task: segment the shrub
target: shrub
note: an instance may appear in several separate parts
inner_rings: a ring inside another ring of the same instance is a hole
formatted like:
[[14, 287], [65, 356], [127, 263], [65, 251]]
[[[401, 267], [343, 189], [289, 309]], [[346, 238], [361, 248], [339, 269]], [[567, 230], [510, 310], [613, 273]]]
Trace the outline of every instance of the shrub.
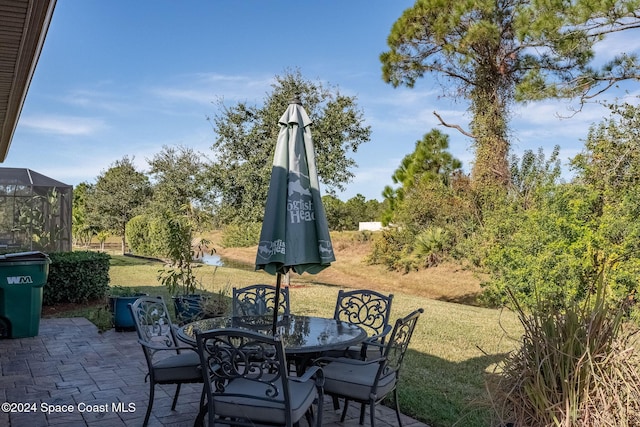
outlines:
[[222, 245], [226, 247], [247, 247], [257, 245], [259, 240], [261, 229], [261, 223], [252, 222], [251, 223], [237, 224], [236, 223], [225, 226], [223, 230]]
[[[567, 302], [582, 300], [596, 278], [603, 253], [622, 253], [604, 240], [600, 231], [599, 197], [587, 188], [576, 185], [565, 185], [556, 187], [555, 192], [550, 192], [539, 206], [524, 210], [511, 206], [486, 216], [485, 241], [490, 242], [484, 263], [491, 275], [491, 281], [486, 283], [483, 297], [487, 303], [499, 305], [509, 303], [508, 288], [519, 302], [526, 307], [535, 307], [537, 298], [556, 302], [559, 309]], [[613, 275], [607, 278], [611, 282]]]
[[536, 311], [529, 315], [514, 299], [520, 319], [525, 331], [520, 349], [509, 356], [506, 360], [497, 382], [489, 387], [498, 416], [503, 425], [510, 423], [519, 426], [640, 426], [640, 376], [638, 356], [629, 344], [630, 333], [624, 329], [624, 315], [628, 307], [629, 299], [617, 305], [607, 304], [601, 284], [594, 303], [587, 301], [581, 305], [574, 302], [561, 311], [554, 305], [540, 303]]
[[132, 253], [140, 255], [154, 255], [151, 253], [149, 223], [147, 215], [139, 215], [134, 217], [127, 223], [126, 232], [126, 239]]
[[162, 285], [166, 286], [170, 294], [186, 296], [195, 293], [198, 286], [198, 281], [193, 268], [192, 264], [195, 254], [192, 246], [193, 234], [192, 228], [188, 220], [184, 217], [175, 217], [167, 223], [170, 236], [167, 247], [164, 254], [171, 262], [171, 264], [158, 271], [158, 279]]
[[171, 243], [172, 233], [170, 222], [172, 220], [170, 216], [164, 215], [155, 215], [149, 219], [149, 239], [148, 256], [154, 256], [165, 257], [167, 250]]
[[43, 289], [43, 305], [50, 305], [58, 303], [75, 303], [91, 301], [106, 297], [109, 289], [109, 264], [110, 256], [104, 253], [85, 251], [77, 251], [75, 252], [61, 252], [48, 254], [51, 260], [47, 282]]
[[384, 230], [375, 236], [372, 247], [372, 251], [365, 261], [370, 264], [381, 264], [386, 266], [389, 270], [393, 270], [406, 272], [417, 269], [416, 260], [411, 257], [411, 250], [414, 239], [414, 234], [406, 228], [395, 228]]
[[374, 233], [372, 231], [366, 230], [360, 230], [353, 235], [353, 239], [355, 242], [362, 243], [366, 243], [372, 241], [374, 237]]
[[164, 257], [170, 244], [171, 232], [169, 223], [173, 220], [168, 214], [152, 215], [142, 214], [132, 218], [127, 224], [126, 235], [127, 241], [132, 252], [138, 255], [157, 257]]
[[414, 254], [422, 261], [424, 266], [428, 268], [439, 264], [451, 247], [449, 234], [444, 228], [438, 227], [429, 227], [416, 236], [414, 243]]

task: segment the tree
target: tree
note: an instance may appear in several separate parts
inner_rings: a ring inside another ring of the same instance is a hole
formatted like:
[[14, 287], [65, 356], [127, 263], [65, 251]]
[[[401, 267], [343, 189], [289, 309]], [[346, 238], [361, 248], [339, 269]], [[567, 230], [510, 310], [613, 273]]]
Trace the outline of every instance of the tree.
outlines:
[[520, 161], [514, 157], [512, 169], [514, 195], [503, 208], [487, 214], [484, 228], [475, 239], [476, 247], [487, 247], [484, 262], [492, 277], [485, 285], [485, 296], [488, 301], [503, 303], [509, 301], [508, 289], [522, 306], [536, 307], [540, 302], [563, 306], [568, 302], [580, 301], [590, 296], [600, 283], [607, 288], [607, 298], [624, 299], [638, 292], [638, 276], [640, 272], [640, 225], [637, 220], [640, 210], [640, 188], [636, 182], [640, 167], [638, 132], [640, 109], [630, 106], [614, 107], [614, 118], [607, 119], [590, 130], [583, 152], [571, 160], [577, 174], [571, 183], [559, 183], [560, 171], [557, 146], [548, 160], [541, 151], [536, 155], [527, 150]]
[[572, 166], [579, 174], [580, 179], [586, 183], [595, 187], [610, 201], [615, 201], [637, 186], [640, 173], [640, 108], [629, 104], [618, 106], [611, 106], [612, 116], [590, 130], [586, 141], [584, 150], [572, 160]]
[[339, 231], [343, 230], [343, 226], [341, 222], [344, 217], [344, 203], [339, 199], [333, 195], [324, 195], [322, 198], [323, 205], [327, 219], [329, 229], [333, 231]]
[[355, 97], [344, 96], [335, 89], [303, 79], [300, 72], [296, 71], [276, 76], [273, 91], [266, 96], [262, 106], [251, 106], [244, 102], [228, 107], [221, 103], [219, 113], [210, 118], [217, 139], [212, 146], [214, 160], [208, 172], [209, 179], [217, 197], [218, 208], [217, 213], [222, 223], [241, 222], [254, 222], [262, 220], [271, 171], [273, 155], [279, 129], [278, 121], [293, 97], [298, 94], [313, 123], [312, 134], [316, 151], [316, 159], [319, 178], [328, 189], [344, 189], [344, 185], [352, 179], [355, 162], [350, 156], [363, 143], [369, 141], [371, 131], [369, 126], [364, 126], [362, 113], [357, 107]]
[[88, 246], [91, 242], [92, 237], [98, 233], [100, 228], [98, 224], [91, 223], [87, 205], [93, 191], [93, 185], [86, 182], [82, 182], [75, 187], [73, 191], [72, 222], [72, 235], [74, 240], [74, 244]]
[[133, 160], [126, 156], [121, 160], [116, 161], [107, 171], [103, 171], [98, 177], [91, 196], [88, 200], [88, 206], [92, 220], [101, 225], [103, 229], [121, 237], [122, 247], [122, 253], [125, 253], [126, 243], [125, 239], [127, 222], [140, 212], [151, 196], [151, 187], [147, 176], [143, 173], [136, 170], [133, 164]]
[[561, 165], [559, 157], [560, 146], [555, 146], [549, 159], [547, 159], [541, 147], [535, 155], [532, 150], [526, 150], [521, 159], [514, 155], [511, 158], [511, 167], [510, 171], [512, 179], [511, 189], [514, 196], [521, 201], [520, 205], [524, 210], [534, 205], [537, 199], [541, 197], [541, 193], [552, 191], [561, 174]]
[[327, 218], [328, 224], [330, 229], [335, 231], [358, 230], [360, 222], [369, 222], [377, 220], [380, 214], [381, 209], [380, 202], [374, 199], [367, 201], [365, 197], [361, 194], [360, 193], [348, 200], [343, 202], [333, 195], [326, 195], [322, 197], [323, 204]]
[[394, 220], [394, 212], [398, 211], [401, 207], [406, 195], [422, 181], [435, 182], [447, 187], [454, 173], [459, 172], [462, 164], [459, 160], [454, 158], [447, 150], [449, 146], [449, 140], [448, 136], [435, 129], [423, 136], [423, 139], [416, 142], [414, 152], [404, 157], [400, 165], [392, 177], [393, 182], [401, 185], [395, 189], [388, 186], [384, 189], [383, 195], [388, 202], [388, 209], [383, 216], [383, 221], [386, 225]]
[[582, 103], [599, 94], [619, 81], [639, 77], [636, 56], [621, 53], [598, 69], [591, 66], [594, 55], [593, 46], [608, 33], [640, 27], [639, 0], [607, 1], [583, 0], [552, 2], [521, 0], [493, 0], [463, 1], [418, 0], [394, 24], [387, 41], [390, 50], [381, 54], [383, 79], [396, 87], [402, 85], [413, 87], [417, 80], [428, 74], [443, 78], [446, 95], [469, 100], [471, 117], [470, 131], [446, 122], [434, 112], [444, 126], [456, 128], [474, 140], [475, 154], [472, 176], [474, 184], [481, 188], [496, 187], [505, 188], [510, 181], [508, 160], [509, 146], [509, 107], [513, 102], [558, 97], [579, 97]]
[[153, 181], [154, 190], [153, 195], [153, 203], [156, 207], [176, 213], [181, 212], [185, 206], [200, 205], [205, 197], [206, 191], [204, 184], [205, 163], [203, 154], [197, 152], [190, 148], [181, 146], [175, 147], [162, 146], [162, 151], [152, 158], [147, 160], [150, 167], [149, 174]]
[[572, 165], [577, 173], [577, 181], [594, 191], [599, 201], [598, 210], [600, 222], [599, 232], [603, 243], [602, 250], [608, 257], [618, 259], [608, 278], [613, 288], [618, 290], [618, 295], [640, 291], [637, 278], [640, 274], [640, 223], [637, 219], [640, 215], [640, 187], [637, 180], [640, 175], [640, 107], [625, 104], [620, 106], [612, 106], [612, 116], [591, 129], [586, 141], [584, 150], [572, 160]]

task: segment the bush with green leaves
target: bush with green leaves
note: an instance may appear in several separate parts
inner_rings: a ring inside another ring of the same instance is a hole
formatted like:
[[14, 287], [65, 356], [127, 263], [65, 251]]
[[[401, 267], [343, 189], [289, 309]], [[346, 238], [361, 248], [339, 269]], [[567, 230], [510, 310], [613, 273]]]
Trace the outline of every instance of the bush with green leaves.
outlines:
[[195, 254], [192, 244], [193, 236], [192, 227], [187, 218], [183, 216], [177, 216], [168, 219], [167, 225], [170, 237], [168, 244], [163, 255], [169, 259], [171, 264], [158, 271], [158, 279], [162, 285], [166, 286], [170, 294], [184, 296], [194, 294], [198, 288], [199, 283], [193, 269], [192, 264]]
[[365, 262], [372, 264], [380, 264], [385, 266], [390, 270], [406, 272], [417, 269], [417, 264], [415, 258], [411, 256], [412, 247], [414, 239], [414, 233], [406, 228], [390, 228], [376, 234], [374, 238], [371, 253], [366, 257]]
[[167, 251], [167, 247], [171, 244], [172, 234], [169, 223], [171, 218], [167, 214], [161, 215], [153, 214], [155, 215], [149, 215], [148, 223], [149, 243], [149, 256], [164, 257]]
[[486, 283], [484, 297], [487, 302], [500, 305], [510, 302], [506, 289], [509, 288], [521, 305], [534, 306], [537, 300], [555, 301], [559, 304], [584, 297], [594, 280], [598, 267], [597, 253], [603, 249], [603, 243], [598, 236], [598, 197], [587, 188], [574, 185], [559, 186], [538, 206], [523, 210], [512, 206], [486, 216], [485, 240], [492, 242], [484, 262], [491, 275], [490, 281]]
[[413, 246], [413, 252], [418, 259], [422, 261], [424, 267], [429, 267], [438, 265], [444, 258], [446, 254], [451, 248], [451, 238], [447, 230], [441, 227], [429, 227], [416, 236]]
[[226, 247], [247, 247], [257, 245], [259, 240], [261, 229], [261, 223], [253, 222], [248, 223], [234, 223], [224, 226], [222, 238], [222, 245]]
[[170, 244], [170, 240], [172, 237], [169, 224], [170, 218], [169, 214], [159, 214], [152, 213], [139, 215], [131, 219], [127, 225], [127, 229], [126, 234], [129, 247], [132, 252], [137, 255], [155, 257], [164, 257]]
[[526, 209], [512, 205], [502, 210], [493, 212], [485, 218], [484, 241], [489, 243], [484, 264], [491, 274], [490, 280], [485, 284], [484, 298], [488, 303], [501, 305], [510, 302], [506, 289], [511, 290], [520, 304], [530, 308], [536, 306], [538, 300], [553, 301], [560, 306], [572, 301], [580, 301], [590, 294], [598, 273], [602, 269], [604, 260], [615, 260], [615, 267], [606, 278], [610, 298], [620, 300], [640, 290], [640, 285], [637, 279], [640, 275], [640, 224], [637, 219], [640, 208], [640, 190], [631, 190], [615, 201], [605, 202], [601, 192], [590, 185], [572, 183], [558, 185], [550, 189], [537, 202]]
[[49, 254], [50, 262], [47, 282], [43, 289], [43, 305], [50, 305], [61, 303], [80, 303], [97, 300], [107, 296], [109, 289], [109, 276], [110, 256], [104, 253], [88, 251], [76, 251], [74, 252], [59, 252]]
[[139, 255], [153, 255], [151, 248], [151, 242], [149, 234], [149, 220], [147, 215], [139, 215], [134, 217], [127, 223], [126, 232], [126, 237], [129, 248], [132, 253]]

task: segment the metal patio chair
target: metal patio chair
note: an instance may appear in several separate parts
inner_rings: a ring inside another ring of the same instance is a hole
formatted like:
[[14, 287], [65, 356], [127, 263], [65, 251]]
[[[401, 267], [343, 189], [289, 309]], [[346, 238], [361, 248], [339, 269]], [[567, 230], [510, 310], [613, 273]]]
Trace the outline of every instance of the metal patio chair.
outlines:
[[[273, 314], [274, 304], [275, 306], [276, 287], [264, 284], [256, 284], [238, 289], [233, 287], [232, 300], [232, 316], [257, 316]], [[290, 310], [289, 289], [285, 287], [280, 288], [278, 313], [286, 316], [290, 315]]]
[[[322, 369], [314, 365], [300, 377], [290, 377], [283, 344], [278, 336], [270, 336], [260, 333], [238, 328], [225, 328], [196, 333], [197, 348], [203, 368], [202, 373], [205, 384], [206, 405], [202, 405], [195, 425], [202, 425], [206, 412], [208, 417], [208, 426], [214, 426], [216, 421], [235, 426], [273, 425], [290, 427], [297, 426], [302, 417], [306, 417], [309, 425], [313, 425], [313, 417], [317, 427], [322, 425], [323, 380]], [[317, 405], [314, 418], [313, 404]]]
[[[322, 368], [325, 379], [324, 392], [335, 398], [344, 398], [345, 402], [340, 422], [344, 422], [350, 401], [361, 402], [360, 424], [364, 423], [366, 405], [370, 405], [370, 417], [371, 427], [375, 427], [375, 405], [381, 401], [392, 392], [394, 393], [395, 407], [399, 427], [402, 423], [397, 393], [397, 386], [402, 363], [417, 321], [424, 309], [418, 309], [405, 317], [397, 320], [392, 332], [383, 348], [383, 352], [381, 358], [370, 360], [359, 360], [346, 357], [336, 358], [321, 358], [316, 361]], [[370, 345], [382, 345], [377, 342]]]
[[156, 384], [176, 384], [176, 389], [171, 408], [175, 409], [182, 383], [197, 383], [203, 381], [200, 366], [200, 359], [195, 348], [191, 346], [182, 346], [178, 343], [166, 304], [162, 298], [140, 297], [133, 304], [129, 304], [138, 336], [138, 340], [142, 347], [148, 366], [148, 377], [150, 385], [149, 401], [144, 421], [143, 426], [148, 424], [154, 401], [154, 393]]
[[[349, 291], [339, 290], [333, 318], [360, 326], [367, 332], [368, 336], [362, 345], [345, 349], [344, 356], [359, 358], [365, 360], [370, 357], [378, 358], [381, 354], [381, 346], [369, 346], [370, 343], [380, 343], [384, 344], [384, 340], [392, 328], [389, 322], [393, 293], [387, 296], [373, 290], [353, 290]], [[337, 353], [333, 352], [327, 356], [338, 357]]]

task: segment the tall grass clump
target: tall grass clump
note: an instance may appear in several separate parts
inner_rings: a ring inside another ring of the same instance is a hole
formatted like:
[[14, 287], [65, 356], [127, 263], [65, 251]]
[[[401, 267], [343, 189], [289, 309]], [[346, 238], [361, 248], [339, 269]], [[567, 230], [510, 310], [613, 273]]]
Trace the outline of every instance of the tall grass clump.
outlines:
[[501, 425], [512, 425], [518, 427], [544, 427], [548, 426], [569, 427], [607, 427], [640, 426], [640, 360], [632, 345], [632, 338], [636, 338], [637, 326], [626, 323], [626, 315], [633, 301], [632, 297], [616, 303], [608, 301], [604, 282], [600, 274], [593, 296], [581, 302], [568, 303], [560, 310], [556, 304], [541, 302], [529, 313], [511, 296], [524, 331], [520, 348], [510, 354], [501, 367], [496, 380], [489, 385], [489, 393]]

